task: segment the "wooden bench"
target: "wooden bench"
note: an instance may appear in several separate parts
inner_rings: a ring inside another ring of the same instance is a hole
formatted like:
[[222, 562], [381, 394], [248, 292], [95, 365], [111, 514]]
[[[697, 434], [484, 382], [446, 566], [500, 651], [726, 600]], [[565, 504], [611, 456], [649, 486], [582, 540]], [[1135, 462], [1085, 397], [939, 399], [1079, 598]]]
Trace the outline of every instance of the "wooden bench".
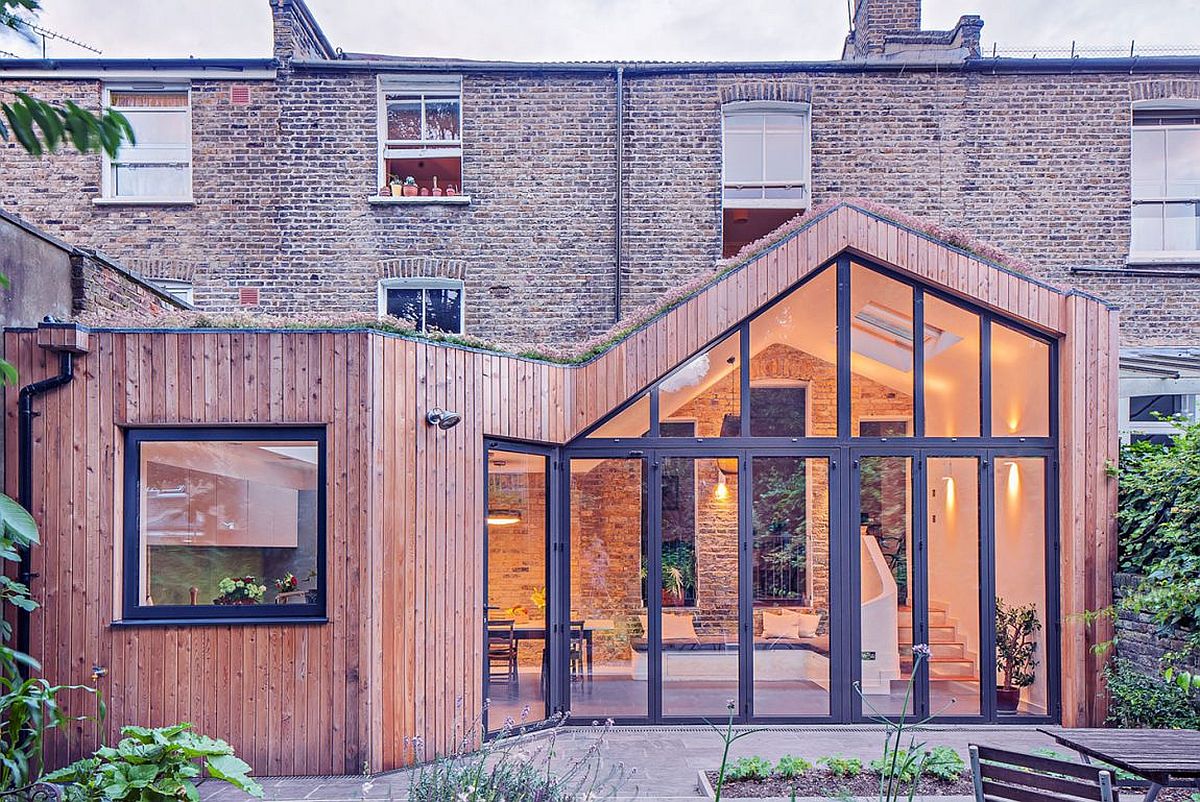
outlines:
[[1119, 802], [1111, 771], [1083, 764], [985, 746], [971, 744], [969, 748], [976, 802], [1070, 802], [1074, 800], [1088, 800], [1092, 802]]

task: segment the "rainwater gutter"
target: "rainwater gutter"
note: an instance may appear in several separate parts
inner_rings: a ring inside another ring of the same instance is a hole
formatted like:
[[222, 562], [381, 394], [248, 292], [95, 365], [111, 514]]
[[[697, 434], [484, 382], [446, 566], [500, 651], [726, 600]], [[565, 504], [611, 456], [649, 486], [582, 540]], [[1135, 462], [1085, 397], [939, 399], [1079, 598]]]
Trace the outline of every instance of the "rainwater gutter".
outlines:
[[624, 139], [623, 128], [624, 66], [616, 66], [615, 72], [616, 114], [616, 182], [615, 205], [615, 270], [614, 293], [614, 323], [619, 322], [622, 316], [622, 305], [623, 283], [622, 273], [623, 233], [622, 227], [623, 215], [623, 169]]

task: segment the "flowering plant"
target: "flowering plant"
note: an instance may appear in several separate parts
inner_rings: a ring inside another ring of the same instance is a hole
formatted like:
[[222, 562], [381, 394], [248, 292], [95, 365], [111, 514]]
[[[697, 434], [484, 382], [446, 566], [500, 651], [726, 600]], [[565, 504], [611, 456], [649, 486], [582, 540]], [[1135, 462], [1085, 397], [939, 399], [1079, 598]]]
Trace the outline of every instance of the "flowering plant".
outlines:
[[274, 584], [276, 591], [280, 594], [297, 590], [299, 581], [295, 575], [288, 571], [282, 578], [275, 579]]
[[226, 577], [220, 580], [218, 584], [219, 596], [213, 600], [215, 605], [222, 605], [256, 604], [261, 602], [266, 591], [266, 586], [257, 584], [255, 576], [246, 576], [242, 577]]

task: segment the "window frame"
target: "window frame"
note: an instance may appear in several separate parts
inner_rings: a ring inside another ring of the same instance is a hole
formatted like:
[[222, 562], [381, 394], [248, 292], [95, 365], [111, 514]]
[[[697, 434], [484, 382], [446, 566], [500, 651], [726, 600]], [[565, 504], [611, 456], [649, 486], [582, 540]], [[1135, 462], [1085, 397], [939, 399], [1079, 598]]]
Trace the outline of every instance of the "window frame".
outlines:
[[[117, 195], [113, 176], [114, 168], [124, 163], [119, 150], [116, 158], [102, 152], [102, 168], [100, 201], [110, 203], [145, 204], [169, 204], [190, 203], [194, 202], [194, 137], [192, 107], [193, 97], [190, 83], [157, 83], [150, 85], [135, 83], [110, 83], [103, 86], [103, 109], [112, 110], [112, 92], [171, 93], [185, 93], [186, 104], [182, 111], [174, 108], [166, 109], [159, 107], [121, 107], [118, 112], [131, 110], [141, 112], [183, 114], [188, 134], [186, 143], [187, 159], [187, 193], [183, 195], [157, 195], [153, 196]], [[150, 161], [142, 159], [131, 163], [174, 165], [180, 163], [174, 160]]]
[[190, 305], [194, 304], [194, 283], [183, 279], [163, 278], [149, 278], [148, 280], [170, 295], [181, 301]]
[[[811, 103], [799, 101], [735, 101], [721, 105], [721, 160], [720, 193], [722, 209], [806, 209], [811, 205], [812, 195], [811, 177], [812, 165]], [[803, 173], [800, 183], [803, 195], [799, 198], [760, 198], [726, 199], [726, 191], [730, 186], [764, 188], [796, 186], [794, 181], [775, 182], [767, 180], [767, 167], [765, 159], [765, 128], [762, 134], [763, 154], [763, 180], [761, 184], [732, 183], [726, 179], [727, 159], [727, 121], [730, 116], [763, 114], [769, 116], [773, 114], [798, 116], [802, 118], [803, 151], [802, 156]]]
[[[1130, 120], [1130, 245], [1127, 262], [1132, 264], [1145, 263], [1200, 263], [1200, 241], [1195, 250], [1175, 249], [1135, 250], [1133, 233], [1135, 214], [1138, 206], [1155, 207], [1165, 207], [1171, 204], [1191, 204], [1200, 210], [1200, 190], [1190, 195], [1173, 195], [1169, 193], [1159, 196], [1138, 197], [1134, 188], [1133, 169], [1134, 149], [1133, 140], [1138, 131], [1164, 131], [1164, 178], [1169, 176], [1165, 169], [1169, 153], [1169, 132], [1183, 130], [1200, 131], [1200, 105], [1178, 104], [1165, 105], [1155, 103], [1147, 105], [1134, 105]], [[1191, 122], [1170, 122], [1170, 117], [1190, 117], [1195, 119]], [[1156, 115], [1160, 117], [1157, 121], [1138, 123], [1138, 117], [1152, 117]], [[1165, 246], [1165, 227], [1162, 233]]]
[[[377, 187], [386, 184], [388, 177], [386, 163], [389, 158], [458, 158], [460, 177], [457, 196], [451, 196], [451, 201], [469, 198], [465, 191], [466, 178], [463, 154], [463, 102], [462, 79], [460, 75], [424, 75], [414, 79], [391, 75], [380, 75], [377, 79]], [[420, 95], [423, 134], [425, 126], [425, 108], [429, 99], [456, 99], [458, 104], [458, 124], [459, 138], [455, 140], [388, 140], [387, 104], [389, 95], [400, 94]], [[409, 202], [446, 202], [446, 196], [416, 196], [399, 200]], [[411, 146], [396, 152], [396, 146]], [[393, 202], [398, 199], [388, 198]]]
[[[380, 318], [387, 316], [387, 293], [388, 289], [458, 290], [460, 296], [457, 332], [432, 332], [443, 334], [461, 335], [465, 333], [465, 307], [466, 303], [465, 282], [461, 279], [434, 277], [392, 277], [380, 279], [377, 285], [377, 313]], [[430, 333], [426, 325], [427, 305], [424, 294], [418, 331], [422, 333]]]
[[[112, 625], [174, 625], [284, 623], [327, 623], [328, 574], [327, 566], [327, 469], [328, 451], [325, 425], [286, 425], [172, 426], [127, 427], [124, 434], [123, 513], [121, 620], [113, 621]], [[141, 504], [140, 445], [147, 442], [292, 441], [314, 441], [317, 445], [316, 548], [317, 602], [300, 604], [216, 605], [142, 605], [139, 598], [141, 572], [140, 533]]]

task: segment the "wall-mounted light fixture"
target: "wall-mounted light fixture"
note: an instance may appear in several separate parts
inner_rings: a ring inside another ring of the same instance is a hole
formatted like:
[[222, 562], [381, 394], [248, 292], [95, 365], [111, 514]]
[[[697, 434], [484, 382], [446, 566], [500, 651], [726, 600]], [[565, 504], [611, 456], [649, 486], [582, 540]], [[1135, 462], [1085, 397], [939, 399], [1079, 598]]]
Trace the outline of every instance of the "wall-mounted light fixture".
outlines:
[[462, 420], [462, 415], [456, 412], [435, 408], [427, 413], [426, 420], [430, 425], [434, 425], [443, 430], [447, 430], [459, 424]]
[[508, 509], [494, 509], [487, 512], [486, 522], [488, 526], [508, 526], [520, 523], [522, 519], [520, 511]]

